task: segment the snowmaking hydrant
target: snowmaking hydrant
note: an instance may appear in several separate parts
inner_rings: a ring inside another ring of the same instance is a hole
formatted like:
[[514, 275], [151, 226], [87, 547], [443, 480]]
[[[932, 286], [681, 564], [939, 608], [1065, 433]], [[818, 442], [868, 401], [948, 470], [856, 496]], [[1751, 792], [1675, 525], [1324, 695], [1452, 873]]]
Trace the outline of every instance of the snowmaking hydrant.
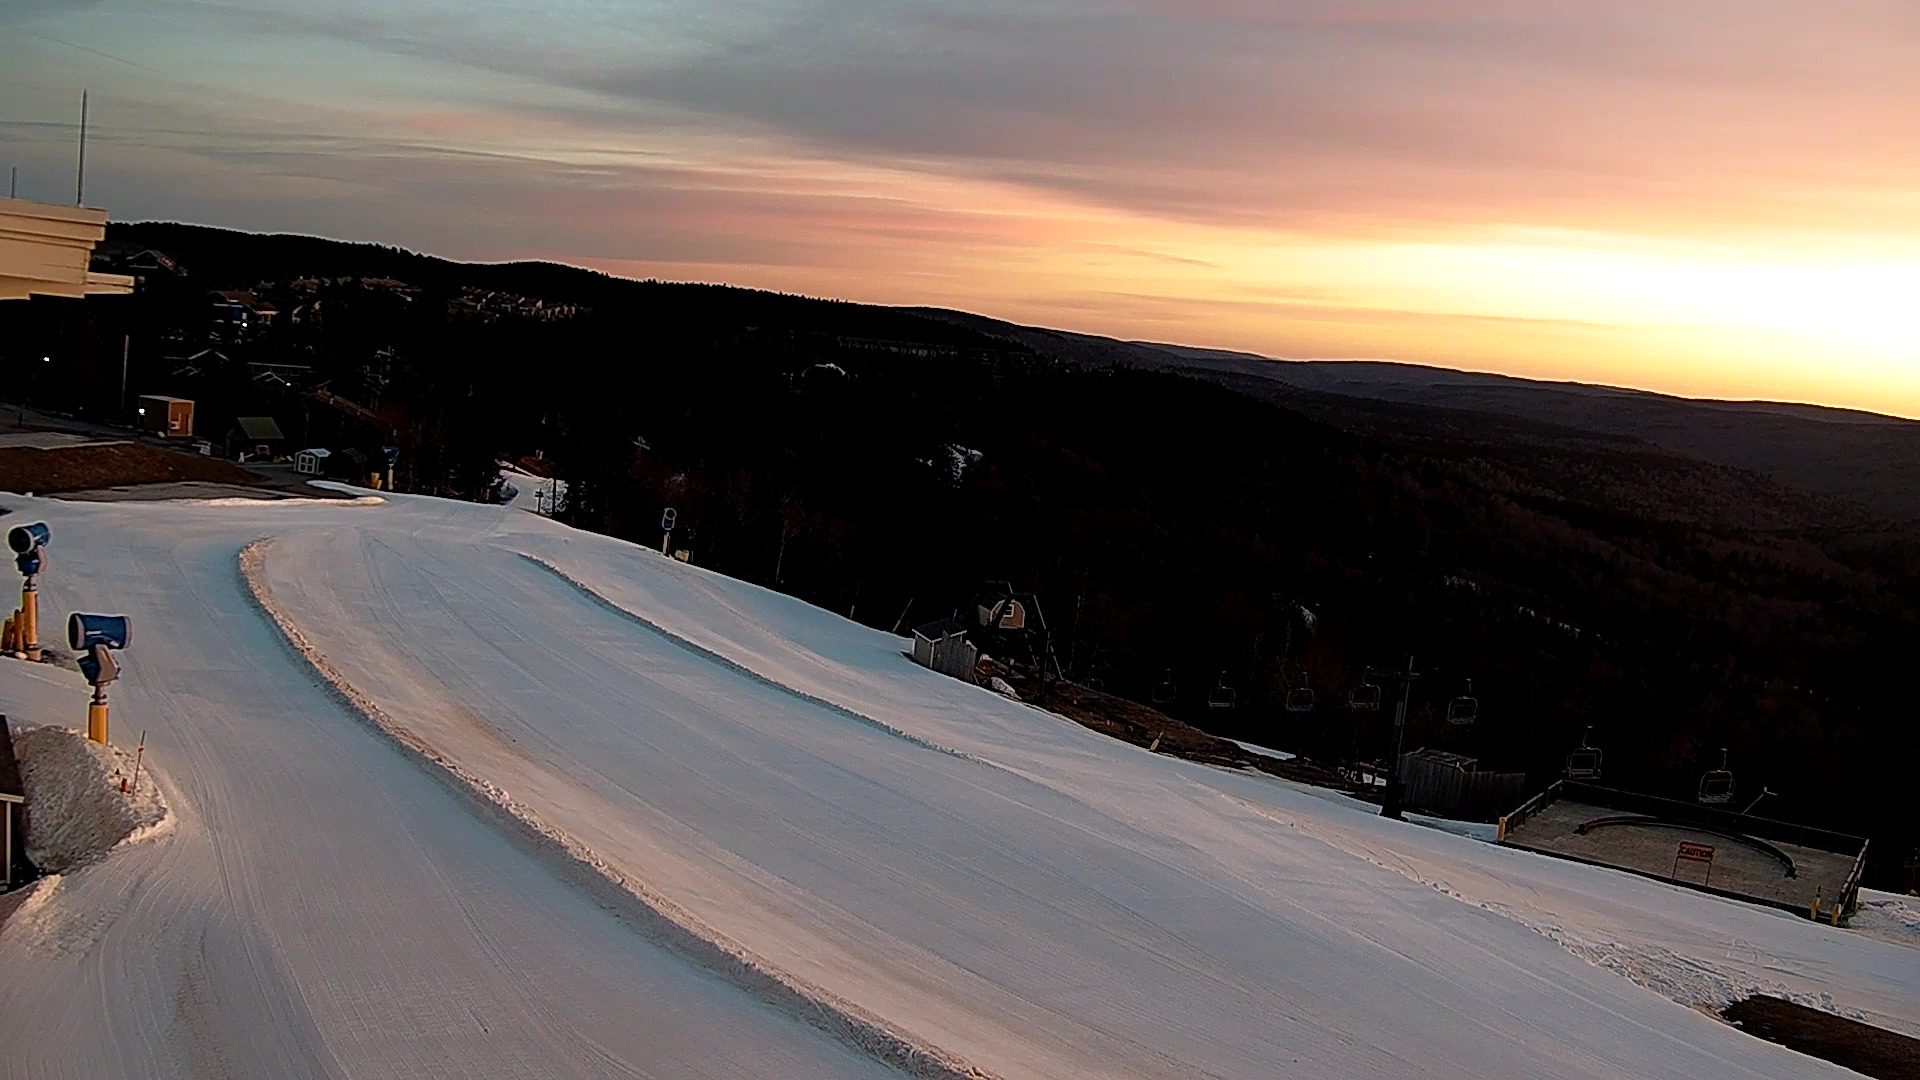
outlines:
[[108, 743], [108, 708], [106, 687], [117, 678], [118, 668], [110, 652], [126, 648], [130, 642], [130, 620], [125, 616], [98, 615], [72, 613], [68, 625], [70, 646], [81, 654], [76, 663], [94, 689], [88, 712], [88, 739], [103, 744]]
[[16, 565], [24, 579], [20, 609], [15, 619], [14, 632], [18, 651], [27, 660], [37, 662], [42, 658], [38, 639], [37, 602], [37, 577], [45, 565], [43, 552], [50, 542], [50, 530], [43, 522], [13, 528], [8, 535], [9, 546], [16, 556]]

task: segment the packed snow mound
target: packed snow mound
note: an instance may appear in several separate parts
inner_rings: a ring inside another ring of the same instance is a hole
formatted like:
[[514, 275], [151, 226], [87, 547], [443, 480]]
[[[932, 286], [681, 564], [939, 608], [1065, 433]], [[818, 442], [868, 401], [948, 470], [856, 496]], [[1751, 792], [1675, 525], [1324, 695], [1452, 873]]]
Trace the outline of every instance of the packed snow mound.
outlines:
[[154, 835], [170, 822], [168, 808], [148, 770], [143, 765], [138, 785], [130, 794], [120, 791], [122, 779], [133, 780], [134, 755], [114, 747], [93, 743], [77, 730], [52, 726], [16, 728], [13, 745], [20, 763], [28, 810], [26, 844], [29, 858], [46, 873], [64, 873], [102, 859], [117, 846]]
[[556, 502], [564, 504], [567, 492], [566, 481], [534, 475], [502, 464], [499, 474], [500, 484], [498, 501], [502, 504], [536, 513], [551, 514]]
[[1860, 895], [1860, 907], [1850, 924], [1853, 928], [1878, 939], [1920, 949], [1920, 897], [1905, 896], [1862, 889]]

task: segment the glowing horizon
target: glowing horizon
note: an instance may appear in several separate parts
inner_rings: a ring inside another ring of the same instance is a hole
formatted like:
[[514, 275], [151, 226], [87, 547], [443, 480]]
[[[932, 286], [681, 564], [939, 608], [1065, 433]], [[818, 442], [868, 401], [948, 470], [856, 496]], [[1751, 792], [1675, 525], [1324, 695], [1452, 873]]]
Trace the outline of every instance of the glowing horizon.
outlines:
[[463, 260], [548, 259], [639, 277], [713, 281], [875, 303], [947, 307], [1067, 330], [1290, 357], [1374, 358], [1713, 398], [1797, 401], [1920, 417], [1920, 203], [1920, 82], [1909, 75], [1920, 7], [1889, 0], [1818, 13], [1784, 2], [1665, 5], [1633, 0], [1591, 15], [1548, 0], [1038, 0], [994, 0], [959, 11], [921, 0], [807, 0], [529, 4], [211, 2], [107, 2], [0, 14], [8, 102], [0, 119], [28, 196], [56, 201], [71, 184], [71, 111], [84, 84], [95, 102], [88, 198], [123, 220], [153, 218], [393, 243]]

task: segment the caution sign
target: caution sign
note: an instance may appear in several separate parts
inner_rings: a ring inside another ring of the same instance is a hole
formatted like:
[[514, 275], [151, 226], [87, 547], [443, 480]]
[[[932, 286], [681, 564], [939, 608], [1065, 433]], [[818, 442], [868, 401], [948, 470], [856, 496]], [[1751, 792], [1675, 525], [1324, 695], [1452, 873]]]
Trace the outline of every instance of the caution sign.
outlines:
[[1714, 846], [1690, 842], [1680, 842], [1676, 861], [1685, 860], [1710, 863], [1714, 860]]
[[1707, 868], [1705, 884], [1710, 884], [1712, 867], [1715, 850], [1712, 845], [1683, 841], [1679, 843], [1673, 870], [1669, 877], [1677, 876], [1678, 862], [1683, 861], [1692, 861], [1706, 864]]

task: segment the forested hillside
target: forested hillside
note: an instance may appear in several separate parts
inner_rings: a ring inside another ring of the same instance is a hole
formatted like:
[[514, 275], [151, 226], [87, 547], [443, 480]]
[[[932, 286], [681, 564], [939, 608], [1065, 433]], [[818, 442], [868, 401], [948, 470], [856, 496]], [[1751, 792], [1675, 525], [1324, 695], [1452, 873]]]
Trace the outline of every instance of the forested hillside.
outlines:
[[[932, 620], [967, 604], [982, 579], [1005, 579], [1038, 593], [1067, 673], [1141, 700], [1169, 672], [1181, 694], [1167, 710], [1217, 732], [1340, 761], [1383, 757], [1388, 716], [1344, 707], [1367, 666], [1419, 665], [1409, 746], [1443, 746], [1548, 783], [1588, 726], [1607, 756], [1606, 782], [1685, 798], [1726, 746], [1745, 801], [1769, 787], [1767, 813], [1875, 837], [1874, 876], [1889, 881], [1915, 838], [1912, 786], [1920, 751], [1907, 695], [1920, 645], [1920, 598], [1909, 528], [1858, 507], [1626, 440], [1535, 424], [1322, 395], [1300, 399], [1042, 349], [910, 312], [713, 287], [629, 282], [551, 265], [466, 266], [382, 248], [136, 224], [111, 231], [119, 255], [157, 247], [184, 269], [124, 300], [37, 301], [0, 310], [3, 361], [36, 404], [117, 418], [122, 345], [134, 370], [133, 392], [196, 397], [207, 415], [276, 415], [292, 441], [398, 446], [400, 488], [483, 498], [497, 458], [535, 458], [571, 485], [564, 517], [583, 527], [658, 545], [661, 509], [674, 506], [694, 561], [888, 628]], [[271, 327], [206, 343], [206, 296], [211, 289], [249, 290], [276, 311]], [[314, 386], [360, 403], [378, 422], [355, 421], [314, 405]], [[1482, 711], [1471, 728], [1444, 723], [1445, 702], [1470, 688]], [[1240, 691], [1232, 712], [1208, 711], [1204, 693], [1221, 678]], [[1312, 712], [1287, 712], [1280, 699], [1303, 686], [1316, 694]], [[247, 363], [286, 364], [283, 387]], [[209, 347], [221, 360], [182, 362]]]

